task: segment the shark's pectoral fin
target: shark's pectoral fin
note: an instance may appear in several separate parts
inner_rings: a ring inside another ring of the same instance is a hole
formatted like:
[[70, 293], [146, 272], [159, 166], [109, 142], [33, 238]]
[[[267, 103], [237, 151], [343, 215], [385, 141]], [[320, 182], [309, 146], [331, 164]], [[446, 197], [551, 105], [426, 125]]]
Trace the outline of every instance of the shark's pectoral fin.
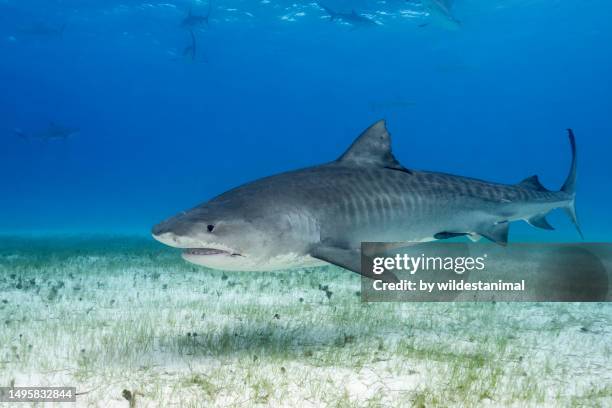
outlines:
[[528, 223], [533, 226], [536, 227], [548, 230], [554, 230], [554, 227], [546, 220], [545, 215], [546, 214], [540, 214], [532, 217], [527, 220]]
[[411, 171], [400, 164], [393, 155], [391, 148], [391, 144], [390, 135], [386, 128], [385, 120], [380, 120], [364, 131], [353, 143], [349, 148], [338, 160], [340, 163], [358, 166], [372, 166], [376, 167], [402, 171], [408, 173], [412, 173]]
[[361, 255], [360, 251], [346, 249], [322, 244], [316, 246], [311, 249], [310, 254], [313, 257], [321, 260], [341, 267], [371, 279], [380, 280], [384, 282], [398, 282], [399, 280], [392, 272], [386, 272], [380, 275], [376, 275], [371, 271], [368, 270], [362, 271], [361, 264]]
[[508, 241], [509, 227], [509, 223], [506, 221], [490, 225], [477, 230], [475, 233], [484, 237], [495, 243], [506, 246]]

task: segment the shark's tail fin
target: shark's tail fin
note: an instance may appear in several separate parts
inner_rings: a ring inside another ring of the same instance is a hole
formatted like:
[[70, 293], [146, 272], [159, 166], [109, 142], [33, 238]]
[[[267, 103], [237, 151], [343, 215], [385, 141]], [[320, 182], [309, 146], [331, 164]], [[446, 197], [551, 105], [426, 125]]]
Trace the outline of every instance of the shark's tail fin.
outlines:
[[208, 24], [210, 16], [211, 16], [212, 8], [212, 0], [209, 0], [208, 2], [208, 6], [207, 13], [205, 17], [206, 17], [206, 23]]
[[577, 218], [575, 203], [576, 180], [577, 174], [577, 161], [575, 136], [572, 129], [567, 129], [571, 147], [572, 159], [569, 173], [561, 189], [561, 191], [571, 196], [571, 198], [568, 205], [564, 209], [574, 224], [578, 232], [583, 239], [584, 237]]
[[191, 61], [195, 61], [196, 57], [197, 49], [197, 44], [195, 35], [193, 31], [194, 30], [190, 30], [191, 39], [192, 41], [190, 45], [185, 48], [183, 52], [183, 56], [188, 57], [186, 56], [190, 57]]

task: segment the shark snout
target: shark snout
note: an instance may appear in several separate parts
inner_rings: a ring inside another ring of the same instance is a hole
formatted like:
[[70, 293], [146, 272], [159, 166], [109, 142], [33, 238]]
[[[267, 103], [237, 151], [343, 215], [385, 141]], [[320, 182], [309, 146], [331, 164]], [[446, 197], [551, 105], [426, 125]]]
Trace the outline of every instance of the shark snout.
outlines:
[[182, 237], [170, 232], [160, 234], [156, 235], [153, 235], [154, 239], [162, 243], [171, 247], [180, 248], [190, 248], [199, 246], [198, 242], [194, 242], [193, 240], [186, 237]]
[[169, 219], [154, 226], [151, 231], [153, 238], [162, 243], [174, 247], [189, 247], [193, 245], [193, 240], [190, 236], [188, 227], [184, 224], [172, 219]]
[[198, 243], [191, 238], [186, 236], [177, 235], [176, 233], [169, 231], [154, 228], [152, 232], [153, 238], [162, 243], [169, 246], [179, 248], [188, 248], [197, 247]]
[[164, 244], [171, 246], [176, 246], [178, 243], [177, 235], [173, 233], [170, 225], [166, 222], [161, 222], [153, 227], [151, 232], [154, 239]]
[[170, 227], [167, 222], [162, 222], [158, 224], [157, 224], [152, 228], [151, 232], [154, 237], [160, 236], [167, 233], [170, 233], [171, 231]]

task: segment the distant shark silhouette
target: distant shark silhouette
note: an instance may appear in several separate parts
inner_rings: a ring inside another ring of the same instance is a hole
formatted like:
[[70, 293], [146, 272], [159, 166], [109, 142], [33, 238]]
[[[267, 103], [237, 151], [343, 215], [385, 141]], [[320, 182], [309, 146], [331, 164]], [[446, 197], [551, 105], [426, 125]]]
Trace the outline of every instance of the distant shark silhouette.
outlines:
[[[426, 0], [424, 4], [429, 13], [430, 17], [432, 17], [444, 26], [448, 28], [457, 28], [461, 26], [461, 22], [455, 17], [452, 11], [454, 0]], [[426, 23], [420, 24], [419, 27], [425, 27], [429, 25], [427, 21]], [[415, 3], [411, 0], [406, 0], [410, 3]]]
[[23, 27], [18, 30], [18, 32], [25, 35], [45, 37], [63, 37], [64, 32], [67, 24], [63, 24], [59, 26], [55, 26], [42, 22], [38, 22], [28, 27]]
[[209, 0], [208, 7], [208, 11], [206, 15], [199, 15], [193, 14], [192, 8], [189, 9], [187, 16], [184, 17], [181, 23], [181, 27], [191, 29], [205, 25], [208, 25], [211, 12], [211, 4]]
[[184, 47], [181, 54], [174, 52], [170, 52], [172, 62], [173, 61], [186, 61], [190, 63], [208, 63], [206, 56], [202, 53], [199, 52], [199, 50], [196, 33], [194, 30], [189, 30], [190, 37], [191, 41], [186, 47]]
[[31, 133], [27, 133], [22, 130], [18, 128], [14, 129], [14, 133], [18, 136], [24, 139], [30, 139], [34, 138], [44, 140], [46, 141], [51, 140], [65, 140], [78, 134], [81, 131], [77, 128], [61, 126], [54, 122], [51, 122], [47, 128], [43, 130], [37, 132]]
[[441, 14], [444, 17], [449, 21], [457, 25], [461, 25], [461, 23], [454, 15], [452, 11], [454, 0], [430, 0], [430, 12]]
[[379, 24], [375, 20], [360, 14], [353, 10], [349, 13], [335, 11], [323, 4], [319, 3], [318, 4], [329, 16], [331, 21], [343, 21], [354, 26], [375, 26]]
[[197, 50], [197, 44], [195, 35], [193, 31], [194, 30], [190, 30], [191, 39], [192, 41], [190, 45], [185, 48], [183, 52], [183, 56], [190, 59], [191, 61], [195, 61], [196, 60]]

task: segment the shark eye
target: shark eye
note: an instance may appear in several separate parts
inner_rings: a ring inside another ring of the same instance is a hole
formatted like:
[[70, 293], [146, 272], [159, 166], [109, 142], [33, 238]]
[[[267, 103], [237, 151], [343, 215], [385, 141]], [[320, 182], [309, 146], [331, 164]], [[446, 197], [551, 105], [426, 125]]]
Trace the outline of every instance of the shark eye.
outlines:
[[208, 227], [207, 228], [208, 232], [212, 232], [214, 229], [214, 225], [210, 224], [206, 226]]

